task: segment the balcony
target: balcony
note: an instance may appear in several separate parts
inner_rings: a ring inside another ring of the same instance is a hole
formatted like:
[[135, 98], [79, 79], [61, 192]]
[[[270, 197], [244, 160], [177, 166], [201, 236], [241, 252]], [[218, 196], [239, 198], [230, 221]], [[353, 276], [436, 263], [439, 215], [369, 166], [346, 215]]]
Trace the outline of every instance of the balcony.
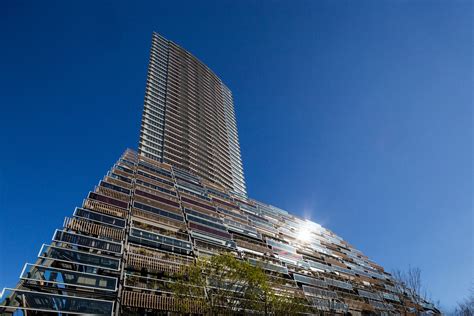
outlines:
[[344, 302], [348, 305], [351, 310], [365, 311], [363, 310], [369, 311], [373, 310], [373, 307], [369, 304], [368, 304], [364, 301], [353, 299], [344, 298]]
[[[3, 307], [12, 312], [18, 309], [30, 311], [38, 311], [42, 314], [48, 312], [86, 315], [112, 315], [114, 307], [114, 302], [104, 300], [94, 299], [47, 293], [43, 293], [17, 289], [6, 289], [0, 299], [0, 312], [3, 312]], [[24, 311], [24, 315], [28, 314]]]
[[129, 202], [130, 198], [130, 196], [126, 194], [118, 192], [118, 191], [102, 186], [98, 186], [95, 190], [96, 193], [106, 196], [119, 200], [126, 202]]
[[119, 186], [118, 186], [115, 184], [110, 183], [105, 181], [100, 181], [99, 186], [101, 186], [107, 188], [112, 189], [112, 190], [120, 192], [126, 195], [130, 195], [131, 191], [130, 189], [127, 189], [123, 187]]
[[184, 218], [183, 214], [180, 209], [175, 209], [169, 210], [169, 208], [163, 209], [165, 208], [151, 206], [137, 201], [137, 198], [134, 202], [133, 207], [162, 216], [175, 220], [184, 222]]
[[191, 254], [192, 246], [190, 242], [188, 242], [154, 233], [152, 233], [142, 230], [136, 228], [132, 228], [130, 233], [129, 240], [133, 242], [154, 248], [159, 249], [165, 250], [187, 255]]
[[175, 254], [168, 252], [162, 251], [155, 249], [139, 246], [135, 246], [130, 244], [128, 247], [128, 252], [130, 253], [137, 254], [165, 261], [173, 265], [189, 265], [194, 263], [194, 259], [192, 257]]
[[213, 235], [209, 237], [222, 238], [226, 240], [231, 240], [231, 235], [227, 231], [226, 227], [221, 225], [206, 221], [192, 216], [188, 216], [188, 226], [190, 230], [200, 232], [206, 235], [208, 234]]
[[105, 182], [113, 184], [124, 188], [131, 189], [132, 185], [128, 182], [124, 181], [122, 181], [113, 177], [105, 176], [104, 179]]
[[271, 255], [272, 254], [272, 250], [269, 248], [263, 245], [253, 242], [245, 241], [241, 239], [235, 239], [237, 246], [238, 247], [251, 250], [257, 252], [261, 254], [267, 254]]
[[[201, 200], [202, 201], [197, 201], [193, 199], [195, 198], [187, 194], [187, 196], [182, 194], [181, 200], [183, 204], [184, 203], [190, 204], [201, 208], [202, 208], [215, 212], [216, 210], [217, 209], [213, 206]], [[193, 206], [190, 207], [193, 208]]]
[[70, 218], [66, 217], [64, 221], [64, 227], [73, 230], [93, 235], [107, 237], [115, 240], [120, 241], [124, 239], [124, 230], [120, 229], [111, 228], [106, 226], [97, 224], [81, 219], [74, 218]]
[[137, 173], [136, 178], [146, 183], [153, 184], [151, 185], [158, 186], [163, 186], [163, 184], [167, 185], [168, 187], [169, 188], [174, 187], [174, 183], [169, 178], [168, 180], [158, 177], [150, 175], [147, 173], [141, 171], [137, 171]]
[[186, 230], [180, 230], [172, 229], [171, 227], [167, 228], [155, 224], [150, 222], [148, 223], [142, 221], [132, 220], [131, 226], [132, 228], [136, 228], [161, 235], [186, 241], [189, 241], [189, 236]]
[[[134, 201], [133, 206], [142, 209], [157, 213], [154, 209], [162, 210], [173, 213], [174, 214], [183, 215], [178, 203], [178, 206], [172, 206], [169, 204], [163, 203], [153, 200], [137, 195], [134, 196]], [[142, 206], [146, 204], [146, 207]]]
[[123, 229], [125, 226], [125, 220], [112, 216], [104, 215], [104, 214], [81, 208], [76, 208], [73, 214], [75, 218], [82, 218], [95, 222], [109, 226], [112, 226], [116, 228]]
[[294, 274], [293, 276], [295, 281], [302, 283], [307, 284], [314, 286], [323, 288], [327, 288], [327, 283], [323, 280], [310, 277], [303, 275], [298, 274]]
[[179, 312], [184, 310], [188, 311], [193, 314], [204, 314], [204, 308], [203, 304], [199, 300], [185, 299], [180, 299], [172, 297], [143, 293], [128, 291], [124, 291], [122, 298], [122, 304], [126, 306], [159, 310]]
[[54, 268], [40, 265], [26, 264], [20, 277], [23, 280], [32, 285], [48, 286], [52, 287], [63, 288], [66, 286], [72, 286], [76, 288], [81, 288], [108, 291], [117, 291], [117, 278], [103, 276], [91, 273], [78, 272], [70, 270]]
[[109, 204], [125, 209], [127, 209], [129, 204], [126, 202], [113, 198], [103, 195], [98, 194], [93, 192], [90, 192], [88, 196], [88, 198]]
[[73, 233], [60, 230], [56, 230], [52, 240], [59, 243], [65, 243], [77, 246], [90, 248], [94, 249], [113, 253], [118, 254], [122, 254], [122, 244], [101, 239]]
[[128, 266], [133, 268], [138, 271], [145, 269], [152, 273], [165, 272], [163, 273], [173, 274], [180, 273], [183, 266], [172, 262], [155, 258], [133, 253], [126, 254], [126, 262]]
[[313, 287], [304, 285], [302, 287], [305, 294], [305, 295], [310, 296], [314, 296], [324, 298], [328, 298], [335, 299], [338, 297], [337, 296], [336, 292]]
[[125, 218], [128, 211], [124, 209], [117, 207], [98, 201], [94, 200], [86, 199], [83, 204], [83, 207], [92, 210], [103, 213], [109, 215]]
[[123, 170], [120, 169], [122, 168], [116, 168], [118, 167], [114, 168], [113, 169], [113, 173], [114, 173], [123, 177], [130, 178], [132, 177], [132, 174], [130, 172]]
[[119, 270], [119, 265], [120, 261], [119, 259], [101, 255], [65, 248], [47, 245], [43, 245], [38, 255], [39, 258], [43, 258], [62, 262], [73, 263], [81, 264], [99, 268], [117, 271]]
[[186, 225], [185, 225], [184, 221], [180, 221], [166, 217], [162, 216], [159, 214], [152, 213], [147, 211], [140, 210], [133, 207], [132, 211], [132, 215], [138, 218], [144, 219], [149, 221], [154, 222], [168, 226], [169, 226], [183, 230], [186, 229]]
[[147, 192], [137, 189], [135, 191], [135, 199], [138, 195], [139, 196], [143, 199], [149, 203], [154, 203], [151, 205], [159, 205], [157, 206], [164, 204], [168, 205], [174, 208], [178, 208], [180, 207], [179, 200], [176, 198], [166, 194], [162, 193], [154, 192], [154, 194], [148, 193], [152, 191], [150, 190], [145, 190], [149, 192]]
[[202, 239], [195, 238], [194, 243], [194, 244], [198, 251], [198, 256], [201, 257], [201, 256], [206, 257], [210, 255], [215, 255], [221, 253], [225, 253], [232, 252], [234, 251], [233, 247], [229, 247], [224, 245], [220, 245], [216, 243], [212, 243], [205, 239], [205, 236], [202, 236]]
[[288, 270], [287, 267], [270, 262], [266, 261], [262, 261], [251, 258], [249, 258], [249, 263], [255, 266], [257, 266], [269, 271], [275, 272], [283, 274], [288, 274]]

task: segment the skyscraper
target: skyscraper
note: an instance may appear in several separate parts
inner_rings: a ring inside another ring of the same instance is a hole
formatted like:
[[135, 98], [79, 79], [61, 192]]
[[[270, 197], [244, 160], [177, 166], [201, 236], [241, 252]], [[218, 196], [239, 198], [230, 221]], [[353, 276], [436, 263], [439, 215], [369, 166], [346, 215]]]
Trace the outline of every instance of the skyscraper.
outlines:
[[[174, 297], [171, 285], [179, 272], [199, 258], [224, 252], [263, 268], [279, 293], [298, 293], [316, 313], [341, 314], [349, 312], [358, 315], [374, 313], [411, 314], [418, 312], [438, 312], [433, 306], [397, 284], [389, 273], [343, 239], [317, 223], [299, 218], [284, 210], [246, 197], [231, 93], [208, 68], [187, 52], [154, 33], [138, 154], [128, 149], [73, 212], [71, 217], [66, 217], [62, 228], [55, 231], [50, 243], [42, 245], [36, 262], [25, 264], [16, 287], [5, 289], [0, 300], [0, 313], [9, 314], [24, 311], [29, 315], [57, 314], [144, 315], [164, 315], [168, 312], [177, 312], [184, 303], [192, 314], [203, 314], [203, 306], [192, 298]], [[206, 289], [214, 285], [207, 283]]]
[[139, 146], [139, 154], [158, 161], [168, 163], [197, 175], [205, 179], [245, 196], [246, 190], [242, 166], [232, 95], [231, 91], [225, 85], [209, 68], [184, 49], [154, 32], [152, 41]]

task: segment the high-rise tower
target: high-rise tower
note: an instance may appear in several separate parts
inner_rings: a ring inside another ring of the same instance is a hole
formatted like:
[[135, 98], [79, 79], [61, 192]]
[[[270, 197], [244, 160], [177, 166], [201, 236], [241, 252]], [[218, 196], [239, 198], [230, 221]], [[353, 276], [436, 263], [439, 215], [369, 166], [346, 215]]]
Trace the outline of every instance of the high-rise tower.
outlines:
[[174, 43], [154, 33], [152, 41], [139, 146], [139, 155], [170, 164], [245, 196], [246, 190], [241, 159], [232, 95], [230, 90], [209, 68], [188, 52]]
[[[314, 222], [298, 218], [283, 209], [246, 198], [231, 93], [209, 69], [181, 48], [154, 33], [138, 154], [128, 149], [64, 222], [63, 227], [55, 231], [51, 241], [42, 245], [35, 261], [24, 265], [17, 285], [3, 291], [0, 298], [0, 315], [150, 315], [167, 315], [181, 311], [183, 306], [194, 315], [204, 314], [206, 306], [202, 303], [213, 299], [212, 292], [218, 285], [209, 278], [199, 286], [198, 297], [174, 296], [173, 287], [178, 275], [200, 258], [226, 252], [263, 269], [278, 296], [291, 294], [303, 299], [312, 314], [324, 315], [373, 315], [438, 313], [434, 307], [394, 281], [390, 274], [336, 234]], [[225, 299], [240, 302], [246, 299], [238, 296], [239, 288], [224, 285], [223, 289], [235, 293]], [[236, 311], [239, 315], [256, 310], [244, 310], [237, 305], [237, 309], [222, 311], [226, 316]]]

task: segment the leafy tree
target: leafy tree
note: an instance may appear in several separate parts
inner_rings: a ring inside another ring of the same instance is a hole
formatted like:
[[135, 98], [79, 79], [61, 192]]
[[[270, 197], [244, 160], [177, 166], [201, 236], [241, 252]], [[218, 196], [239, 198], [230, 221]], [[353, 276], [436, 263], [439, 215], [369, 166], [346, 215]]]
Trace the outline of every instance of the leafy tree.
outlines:
[[[202, 305], [205, 313], [216, 315], [227, 313], [244, 313], [251, 311], [266, 315], [283, 315], [303, 313], [309, 311], [307, 302], [300, 291], [292, 292], [282, 291], [284, 283], [274, 279], [270, 279], [260, 267], [252, 265], [246, 261], [239, 260], [231, 254], [221, 254], [204, 259], [198, 259], [194, 264], [187, 267], [177, 276], [176, 281], [170, 286], [175, 296], [184, 300], [191, 298], [194, 302]], [[182, 304], [180, 312], [185, 313], [191, 313], [186, 304]]]
[[[231, 311], [237, 311], [250, 307], [248, 301], [252, 299], [251, 289], [261, 280], [263, 272], [244, 261], [240, 261], [230, 254], [223, 254], [204, 259], [199, 259], [193, 264], [183, 269], [181, 273], [177, 275], [176, 282], [170, 286], [176, 297], [183, 299], [192, 297], [195, 302], [201, 304], [206, 312], [213, 315], [217, 315], [224, 310]], [[181, 312], [185, 313], [189, 313], [185, 306], [181, 306]]]
[[[187, 266], [181, 269], [179, 273], [175, 275], [175, 282], [170, 284], [170, 289], [179, 300], [183, 302], [190, 300], [195, 304], [203, 307], [203, 311], [207, 311], [207, 301], [205, 295], [206, 280], [203, 276], [203, 262], [198, 261], [193, 265]], [[179, 304], [179, 313], [188, 314], [192, 312], [191, 304]]]
[[257, 274], [262, 279], [258, 279], [256, 283], [252, 283], [251, 291], [252, 295], [251, 301], [253, 305], [251, 309], [265, 315], [285, 315], [311, 312], [307, 301], [302, 291], [291, 288], [285, 287], [286, 283], [283, 278], [271, 278], [263, 272], [262, 268], [256, 267], [261, 272]]

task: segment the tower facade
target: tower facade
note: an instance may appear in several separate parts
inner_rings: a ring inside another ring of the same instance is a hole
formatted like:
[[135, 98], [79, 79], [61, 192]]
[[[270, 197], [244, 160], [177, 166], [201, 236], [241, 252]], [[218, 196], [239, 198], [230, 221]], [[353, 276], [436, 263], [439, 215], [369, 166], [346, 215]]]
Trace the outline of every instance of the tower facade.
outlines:
[[140, 135], [139, 150], [140, 155], [157, 161], [167, 163], [223, 186], [238, 194], [246, 196], [246, 190], [231, 90], [205, 65], [184, 49], [154, 32], [152, 41]]
[[[60, 315], [167, 315], [171, 312], [179, 312], [184, 304], [191, 314], [204, 314], [203, 302], [192, 297], [176, 297], [173, 293], [173, 286], [179, 274], [196, 259], [226, 253], [263, 269], [279, 294], [291, 293], [302, 297], [315, 314], [342, 315], [349, 312], [353, 315], [384, 314], [418, 314], [422, 312], [438, 312], [433, 306], [397, 284], [390, 274], [338, 235], [314, 222], [299, 218], [284, 210], [249, 198], [232, 186], [232, 161], [224, 154], [239, 150], [230, 91], [201, 63], [178, 47], [154, 34], [150, 68], [160, 68], [165, 80], [149, 83], [159, 75], [150, 70], [143, 116], [139, 152], [127, 150], [89, 193], [82, 202], [53, 234], [51, 241], [42, 245], [35, 263], [25, 263], [16, 286], [2, 290], [0, 301], [0, 314]], [[160, 60], [173, 59], [176, 54], [185, 62], [195, 67], [196, 76], [209, 76], [205, 79], [181, 79], [182, 90], [179, 99], [167, 85], [174, 85], [175, 76], [184, 76], [191, 66], [174, 69], [170, 61], [159, 64]], [[209, 95], [220, 101], [213, 104], [186, 101], [194, 90], [193, 98], [206, 99], [211, 86]], [[154, 101], [154, 88], [164, 91], [165, 99]], [[202, 292], [205, 297], [213, 285], [208, 281]], [[208, 86], [198, 93], [194, 86]], [[156, 65], [154, 55], [163, 53]], [[198, 162], [213, 157], [212, 163]], [[227, 174], [218, 177], [225, 168]]]

